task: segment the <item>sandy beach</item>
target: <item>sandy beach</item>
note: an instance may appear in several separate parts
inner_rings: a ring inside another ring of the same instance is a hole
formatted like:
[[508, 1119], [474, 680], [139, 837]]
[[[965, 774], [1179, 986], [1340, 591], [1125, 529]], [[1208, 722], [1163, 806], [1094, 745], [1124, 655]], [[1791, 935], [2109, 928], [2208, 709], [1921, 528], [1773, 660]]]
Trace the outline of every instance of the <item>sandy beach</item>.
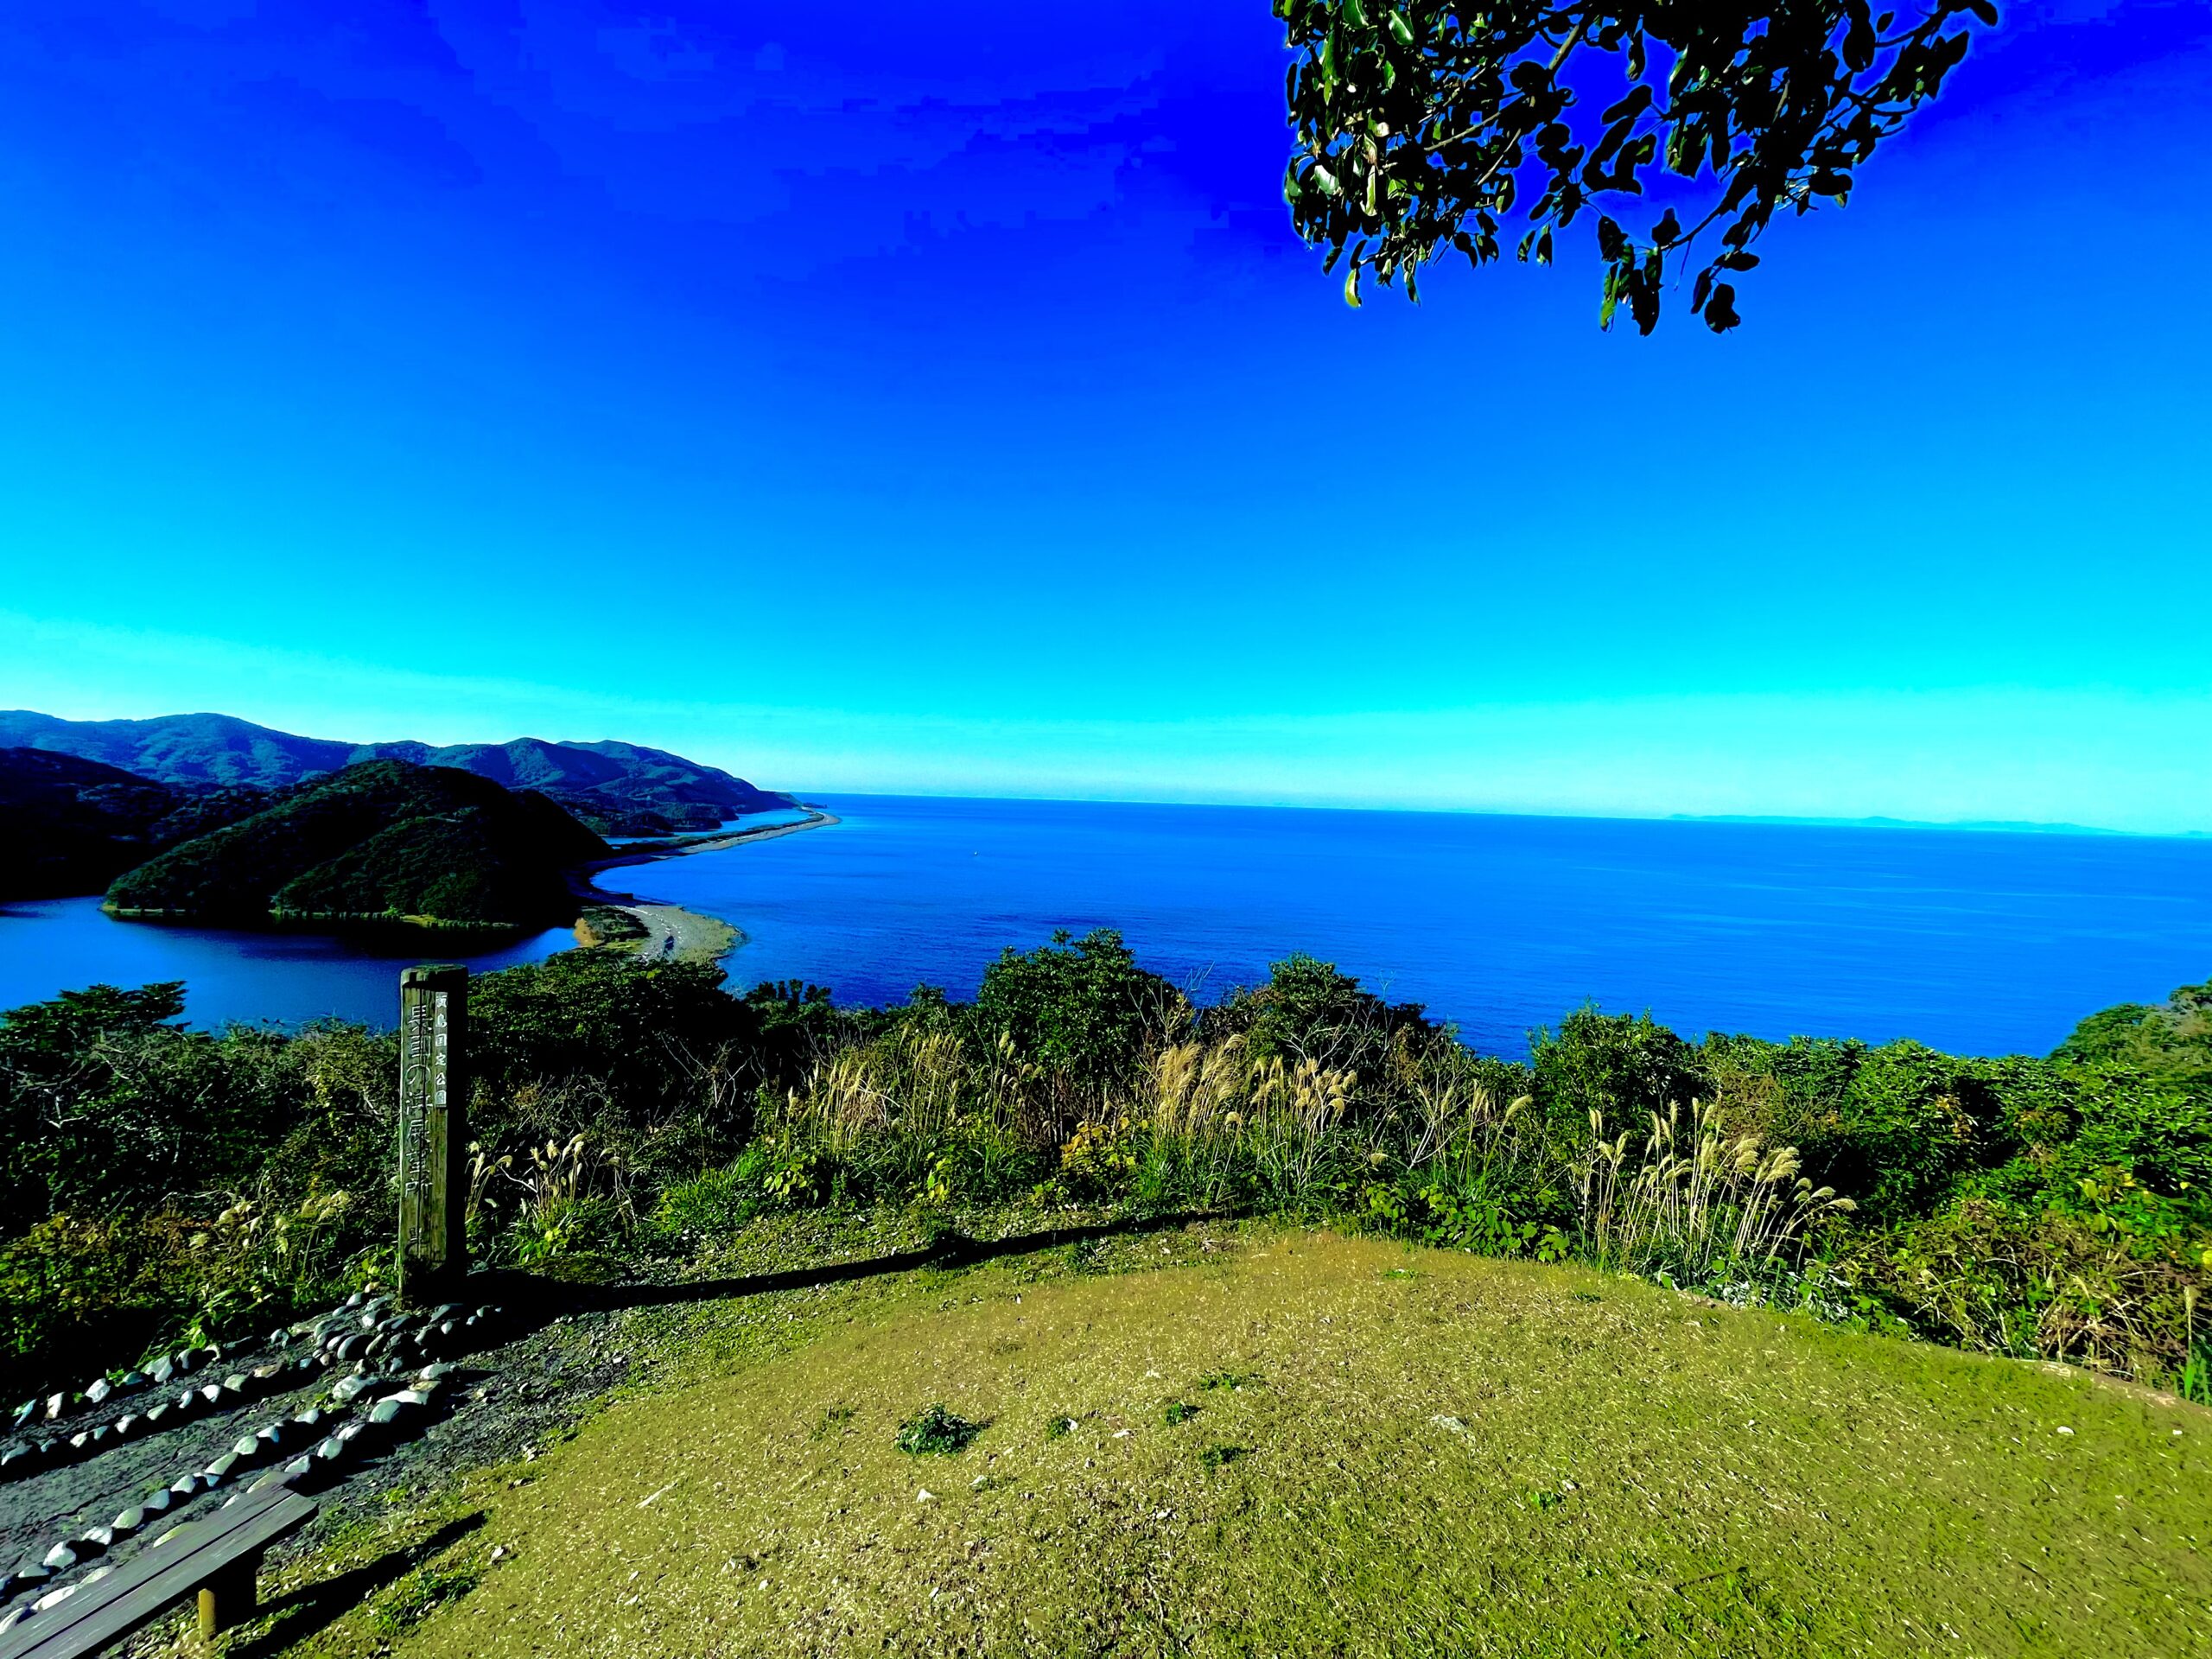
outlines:
[[641, 957], [670, 960], [715, 961], [743, 941], [743, 931], [725, 920], [626, 893], [612, 893], [598, 886], [594, 878], [609, 868], [652, 863], [691, 854], [721, 850], [747, 842], [765, 840], [839, 823], [839, 818], [825, 810], [810, 808], [805, 821], [738, 829], [649, 851], [622, 853], [579, 867], [577, 893], [589, 904], [620, 911], [633, 918], [645, 931], [642, 939], [601, 940], [581, 921], [576, 927], [580, 944], [607, 949], [630, 949]]

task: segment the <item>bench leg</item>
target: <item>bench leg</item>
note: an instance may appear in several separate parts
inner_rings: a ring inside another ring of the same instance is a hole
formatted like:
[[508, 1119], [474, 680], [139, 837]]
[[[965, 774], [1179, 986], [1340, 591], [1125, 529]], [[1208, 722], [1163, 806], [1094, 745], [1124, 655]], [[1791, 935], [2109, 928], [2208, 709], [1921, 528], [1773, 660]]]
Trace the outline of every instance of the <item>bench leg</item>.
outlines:
[[199, 1632], [203, 1638], [210, 1638], [252, 1618], [257, 1605], [257, 1581], [260, 1559], [257, 1554], [231, 1563], [212, 1576], [198, 1591]]

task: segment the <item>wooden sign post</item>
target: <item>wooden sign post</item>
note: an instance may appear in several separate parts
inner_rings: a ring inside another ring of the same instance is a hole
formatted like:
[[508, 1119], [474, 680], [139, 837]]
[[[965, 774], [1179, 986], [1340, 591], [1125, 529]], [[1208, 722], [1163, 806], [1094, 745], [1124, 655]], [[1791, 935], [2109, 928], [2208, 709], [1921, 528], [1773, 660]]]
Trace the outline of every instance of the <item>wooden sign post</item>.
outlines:
[[404, 969], [400, 977], [402, 1065], [399, 1103], [400, 1208], [399, 1292], [401, 1301], [416, 1305], [435, 1300], [467, 1270], [466, 1077], [464, 1066], [467, 974], [463, 967], [439, 964]]

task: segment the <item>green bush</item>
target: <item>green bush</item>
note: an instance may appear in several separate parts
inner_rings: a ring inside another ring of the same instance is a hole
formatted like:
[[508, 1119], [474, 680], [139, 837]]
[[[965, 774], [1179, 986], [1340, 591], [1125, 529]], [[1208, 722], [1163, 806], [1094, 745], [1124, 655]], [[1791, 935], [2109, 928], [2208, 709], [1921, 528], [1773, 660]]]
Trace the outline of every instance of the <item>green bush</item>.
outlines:
[[[788, 982], [729, 997], [715, 969], [584, 952], [477, 979], [472, 999], [473, 1244], [487, 1258], [563, 1274], [618, 1273], [639, 1237], [687, 1248], [723, 1240], [766, 1214], [832, 1206], [910, 1206], [941, 1233], [964, 1211], [1012, 1203], [1065, 1202], [1125, 1213], [1193, 1208], [1329, 1218], [1435, 1245], [1548, 1260], [1570, 1255], [1661, 1275], [1733, 1300], [1764, 1300], [1997, 1352], [2065, 1358], [2202, 1391], [2198, 1305], [2212, 1287], [2212, 1090], [2200, 1080], [2207, 993], [2092, 1015], [2052, 1058], [1951, 1057], [1916, 1044], [1713, 1035], [1692, 1045], [1650, 1020], [1584, 1008], [1534, 1037], [1529, 1065], [1472, 1053], [1413, 1006], [1388, 1004], [1327, 963], [1297, 956], [1199, 1016], [1104, 931], [1000, 958], [969, 1007], [924, 987], [898, 1008], [840, 1009], [821, 988]], [[178, 1027], [179, 986], [77, 991], [0, 1016], [0, 1123], [13, 1154], [0, 1181], [0, 1383], [23, 1391], [192, 1332], [215, 1334], [287, 1319], [390, 1268], [397, 1045], [355, 1027], [194, 1033]]]
[[986, 970], [974, 1009], [976, 1027], [987, 1043], [1005, 1032], [1020, 1054], [1064, 1077], [1080, 1092], [1126, 1087], [1159, 1043], [1188, 1021], [1188, 1002], [1166, 980], [1139, 967], [1117, 931], [1102, 928], [1068, 945], [1065, 931], [1055, 935], [1052, 944], [1023, 954], [1009, 948]]

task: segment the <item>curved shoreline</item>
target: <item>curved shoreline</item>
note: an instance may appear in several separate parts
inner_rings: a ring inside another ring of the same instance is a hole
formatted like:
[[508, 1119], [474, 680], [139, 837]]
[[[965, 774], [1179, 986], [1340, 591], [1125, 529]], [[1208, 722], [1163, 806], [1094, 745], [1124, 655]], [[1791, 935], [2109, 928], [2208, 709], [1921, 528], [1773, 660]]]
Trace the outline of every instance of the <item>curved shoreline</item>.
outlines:
[[637, 956], [662, 960], [715, 961], [744, 942], [743, 930], [721, 918], [600, 888], [594, 879], [602, 871], [625, 866], [647, 864], [696, 853], [723, 850], [747, 842], [769, 839], [841, 823], [837, 816], [817, 808], [804, 808], [810, 816], [802, 822], [742, 828], [651, 850], [619, 854], [577, 866], [571, 875], [576, 897], [585, 904], [625, 912], [644, 931], [643, 939], [596, 938], [584, 918], [575, 926], [581, 948], [632, 950]]

